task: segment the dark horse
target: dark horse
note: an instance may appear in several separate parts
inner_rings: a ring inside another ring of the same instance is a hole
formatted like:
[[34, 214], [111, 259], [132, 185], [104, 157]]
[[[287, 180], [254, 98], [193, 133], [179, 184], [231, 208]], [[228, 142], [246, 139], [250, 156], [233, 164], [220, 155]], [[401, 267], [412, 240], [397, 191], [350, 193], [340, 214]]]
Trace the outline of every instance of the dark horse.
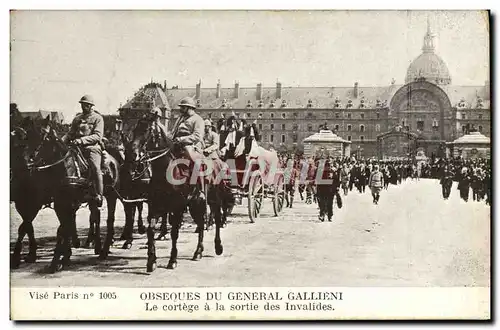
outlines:
[[90, 169], [82, 155], [82, 151], [79, 147], [67, 145], [58, 137], [50, 122], [46, 121], [42, 131], [40, 142], [30, 168], [31, 172], [44, 172], [43, 177], [51, 182], [54, 208], [60, 223], [57, 233], [57, 241], [50, 269], [53, 272], [61, 270], [69, 264], [71, 255], [71, 241], [76, 231], [76, 212], [84, 203], [88, 203], [90, 211], [90, 219], [91, 227], [89, 235], [93, 235], [92, 239], [95, 243], [94, 250], [95, 254], [100, 254], [100, 258], [104, 259], [108, 256], [110, 247], [113, 241], [116, 203], [117, 198], [116, 187], [119, 181], [118, 169], [119, 165], [116, 159], [107, 153], [103, 153], [104, 182], [105, 186], [104, 195], [106, 199], [108, 212], [106, 239], [102, 248], [100, 233], [100, 210], [92, 197], [94, 189], [90, 179]]
[[156, 223], [161, 216], [169, 213], [170, 232], [172, 243], [170, 258], [166, 269], [174, 269], [177, 265], [177, 242], [184, 212], [187, 207], [194, 221], [203, 230], [198, 230], [198, 242], [192, 260], [201, 260], [203, 251], [204, 223], [206, 212], [206, 202], [208, 202], [213, 212], [216, 224], [215, 247], [216, 255], [223, 254], [223, 248], [220, 237], [221, 219], [219, 189], [217, 184], [208, 186], [206, 200], [199, 185], [192, 185], [187, 183], [181, 184], [173, 180], [179, 172], [183, 172], [182, 164], [175, 164], [178, 158], [178, 147], [160, 126], [156, 119], [151, 117], [145, 117], [139, 120], [133, 132], [132, 143], [132, 150], [137, 155], [143, 154], [147, 157], [141, 160], [151, 164], [152, 174], [148, 189], [148, 213], [147, 242], [148, 248], [147, 271], [152, 273], [156, 268], [157, 260], [154, 233]]
[[18, 229], [18, 236], [11, 259], [11, 268], [18, 268], [21, 262], [22, 242], [27, 233], [29, 240], [29, 252], [25, 259], [26, 262], [31, 263], [36, 261], [36, 254], [37, 246], [32, 223], [38, 213], [43, 206], [50, 204], [52, 195], [54, 194], [53, 186], [46, 172], [40, 171], [32, 171], [34, 164], [32, 160], [38, 152], [38, 147], [43, 139], [33, 120], [29, 117], [18, 123], [12, 123], [10, 141], [10, 199], [15, 205], [17, 211], [23, 220]]
[[[148, 162], [143, 162], [140, 155], [135, 153], [133, 146], [128, 136], [121, 132], [121, 137], [124, 148], [124, 153], [123, 160], [120, 165], [120, 187], [119, 191], [120, 199], [124, 205], [125, 217], [125, 227], [120, 239], [125, 241], [122, 247], [124, 249], [130, 249], [133, 241], [133, 228], [136, 210], [138, 214], [138, 234], [146, 234], [146, 228], [144, 225], [142, 217], [143, 205], [147, 200], [147, 193], [151, 177], [151, 164]], [[156, 239], [163, 240], [168, 233], [167, 228], [167, 223], [168, 215], [164, 215], [161, 223], [160, 234]]]

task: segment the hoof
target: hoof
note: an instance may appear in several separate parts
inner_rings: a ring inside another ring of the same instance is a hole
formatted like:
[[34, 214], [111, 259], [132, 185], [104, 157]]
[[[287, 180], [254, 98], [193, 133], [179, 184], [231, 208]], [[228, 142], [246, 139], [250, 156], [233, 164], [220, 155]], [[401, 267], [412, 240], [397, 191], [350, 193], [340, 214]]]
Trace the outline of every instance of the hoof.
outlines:
[[194, 261], [198, 261], [202, 259], [202, 253], [195, 253], [192, 259]]
[[127, 241], [123, 244], [122, 249], [123, 249], [127, 250], [131, 248], [132, 246], [132, 242], [128, 241]]
[[152, 263], [148, 263], [147, 266], [147, 272], [149, 272], [149, 273], [154, 271], [154, 269], [155, 271], [157, 266], [156, 262], [150, 262]]
[[168, 266], [167, 264], [167, 269], [175, 269], [177, 266], [177, 262], [173, 261], [169, 261]]
[[159, 234], [157, 238], [156, 239], [156, 240], [161, 241], [165, 241], [167, 239], [166, 234]]
[[56, 273], [63, 270], [63, 265], [60, 263], [58, 263], [52, 262], [49, 268], [49, 272], [52, 273]]
[[28, 254], [24, 259], [25, 262], [28, 263], [35, 263], [36, 261], [36, 255], [32, 254]]
[[80, 241], [81, 240], [77, 239], [72, 242], [73, 244], [73, 248], [77, 249], [80, 248]]
[[16, 269], [20, 267], [21, 262], [20, 257], [16, 257], [18, 258], [11, 258], [10, 263], [11, 269]]
[[86, 241], [84, 245], [83, 244], [83, 248], [87, 249], [91, 249], [94, 248], [94, 243], [90, 241]]
[[145, 234], [146, 232], [146, 227], [144, 226], [140, 226], [138, 229], [138, 233], [141, 234]]
[[215, 249], [216, 255], [222, 255], [223, 251], [223, 246], [221, 245], [216, 245]]

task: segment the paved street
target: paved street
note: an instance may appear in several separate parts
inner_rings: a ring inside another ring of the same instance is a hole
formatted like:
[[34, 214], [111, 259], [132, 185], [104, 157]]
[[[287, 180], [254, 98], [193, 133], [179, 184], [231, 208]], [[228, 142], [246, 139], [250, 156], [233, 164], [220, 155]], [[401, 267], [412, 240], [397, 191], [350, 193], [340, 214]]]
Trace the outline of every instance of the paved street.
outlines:
[[[392, 186], [382, 193], [379, 205], [372, 205], [369, 190], [363, 195], [354, 190], [345, 198], [343, 209], [335, 209], [334, 221], [322, 223], [317, 220], [317, 205], [307, 205], [299, 200], [292, 209], [285, 209], [281, 217], [272, 217], [272, 204], [267, 200], [260, 220], [253, 224], [249, 222], [245, 206], [236, 208], [228, 226], [221, 232], [225, 253], [221, 256], [214, 255], [214, 230], [209, 231], [205, 237], [205, 258], [197, 262], [190, 260], [195, 249], [197, 236], [189, 222], [184, 226], [180, 235], [178, 268], [174, 271], [165, 269], [170, 251], [170, 240], [157, 243], [158, 269], [152, 274], [146, 273], [145, 235], [138, 235], [131, 250], [121, 250], [122, 241], [116, 242], [108, 261], [98, 261], [89, 249], [74, 249], [71, 268], [59, 274], [47, 274], [46, 269], [51, 257], [58, 222], [52, 210], [43, 210], [35, 221], [35, 233], [39, 244], [37, 264], [22, 264], [20, 269], [11, 271], [12, 286], [108, 286], [131, 287], [156, 286], [371, 286], [490, 286], [490, 208], [483, 203], [460, 201], [455, 182], [450, 200], [443, 201], [438, 180], [422, 180], [418, 182], [408, 181], [399, 186]], [[78, 227], [82, 242], [88, 226], [88, 212], [84, 208], [78, 212]], [[12, 205], [11, 226], [11, 243], [15, 240], [20, 219]], [[117, 210], [116, 237], [120, 235], [124, 224], [123, 211]]]

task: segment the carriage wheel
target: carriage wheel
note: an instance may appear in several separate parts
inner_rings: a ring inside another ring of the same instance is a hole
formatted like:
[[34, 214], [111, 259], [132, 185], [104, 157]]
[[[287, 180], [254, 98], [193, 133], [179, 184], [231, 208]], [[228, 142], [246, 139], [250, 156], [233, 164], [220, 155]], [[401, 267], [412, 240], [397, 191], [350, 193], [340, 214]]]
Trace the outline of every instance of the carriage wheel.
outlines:
[[277, 182], [275, 186], [275, 190], [273, 199], [273, 203], [274, 215], [277, 216], [279, 215], [283, 208], [285, 196], [285, 188], [284, 179], [283, 175], [279, 175]]
[[260, 216], [260, 212], [262, 204], [263, 196], [263, 191], [264, 187], [262, 178], [259, 171], [254, 171], [249, 181], [248, 192], [248, 212], [250, 220], [253, 224]]

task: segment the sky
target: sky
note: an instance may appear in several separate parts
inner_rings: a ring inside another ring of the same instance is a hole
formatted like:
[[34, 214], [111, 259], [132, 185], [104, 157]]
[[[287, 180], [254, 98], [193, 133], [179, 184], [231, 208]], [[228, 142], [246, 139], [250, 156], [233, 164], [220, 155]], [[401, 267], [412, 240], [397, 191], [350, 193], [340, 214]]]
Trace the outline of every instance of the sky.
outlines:
[[80, 110], [78, 101], [85, 93], [95, 97], [98, 109], [105, 114], [113, 113], [144, 84], [152, 80], [160, 82], [167, 81], [167, 86], [192, 87], [201, 79], [203, 87], [215, 87], [219, 79], [223, 87], [232, 87], [237, 80], [241, 87], [254, 87], [259, 83], [272, 88], [278, 79], [285, 86], [352, 86], [356, 81], [361, 86], [385, 86], [394, 78], [397, 84], [403, 84], [407, 68], [413, 59], [420, 55], [428, 18], [435, 36], [436, 52], [447, 63], [454, 85], [483, 85], [489, 77], [489, 27], [486, 13], [476, 11], [123, 11], [12, 11], [11, 16], [10, 50], [11, 78], [11, 102], [17, 103], [21, 111], [44, 109], [62, 111], [69, 120]]

